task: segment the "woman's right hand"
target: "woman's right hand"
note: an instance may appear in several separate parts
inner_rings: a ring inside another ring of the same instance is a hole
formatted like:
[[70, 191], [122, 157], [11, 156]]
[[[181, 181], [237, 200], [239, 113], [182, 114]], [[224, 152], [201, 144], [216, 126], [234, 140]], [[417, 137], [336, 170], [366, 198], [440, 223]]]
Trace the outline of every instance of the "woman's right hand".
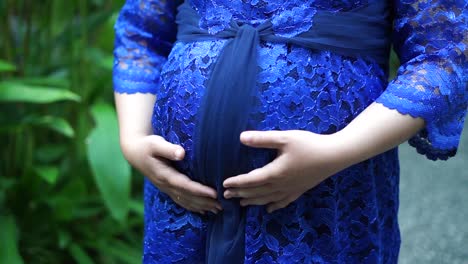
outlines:
[[208, 211], [217, 213], [222, 209], [221, 205], [217, 200], [217, 193], [213, 188], [206, 186], [192, 180], [185, 175], [179, 172], [171, 166], [169, 160], [177, 161], [183, 159], [185, 155], [185, 151], [181, 146], [170, 143], [160, 136], [156, 135], [149, 135], [147, 136], [139, 136], [132, 138], [127, 138], [121, 141], [121, 145], [123, 153], [128, 162], [144, 175], [160, 190], [170, 196], [173, 201], [188, 210], [202, 214]]

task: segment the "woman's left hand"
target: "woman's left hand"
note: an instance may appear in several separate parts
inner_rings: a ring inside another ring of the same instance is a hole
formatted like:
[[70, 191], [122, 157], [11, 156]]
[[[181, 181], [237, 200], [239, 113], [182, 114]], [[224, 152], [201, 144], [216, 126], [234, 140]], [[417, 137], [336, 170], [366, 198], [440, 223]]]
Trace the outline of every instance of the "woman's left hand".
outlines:
[[261, 168], [256, 169], [246, 174], [239, 175], [226, 179], [223, 184], [226, 189], [224, 193], [225, 198], [241, 198], [240, 202], [241, 206], [254, 205], [268, 205], [266, 210], [270, 213], [276, 210], [287, 206], [305, 192], [314, 187], [330, 176], [351, 165], [350, 159], [346, 158], [346, 153], [340, 150], [340, 142], [338, 134], [323, 135], [301, 130], [290, 130], [288, 131], [251, 131], [243, 132], [240, 138], [242, 143], [248, 146], [262, 148], [271, 148], [278, 149], [278, 155], [275, 160]]

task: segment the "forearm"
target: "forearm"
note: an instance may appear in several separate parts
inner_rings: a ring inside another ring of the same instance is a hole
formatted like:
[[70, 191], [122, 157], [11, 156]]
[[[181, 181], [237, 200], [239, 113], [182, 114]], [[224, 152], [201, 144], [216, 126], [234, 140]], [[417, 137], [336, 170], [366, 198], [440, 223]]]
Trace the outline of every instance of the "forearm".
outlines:
[[374, 102], [370, 105], [362, 112], [349, 124], [343, 129], [333, 135], [336, 139], [336, 143], [340, 145], [338, 149], [342, 150], [341, 154], [346, 157], [348, 166], [365, 160], [382, 153], [395, 147], [406, 141], [424, 127], [425, 123], [423, 119], [419, 118], [414, 118], [408, 115], [403, 115], [396, 111], [388, 108], [379, 103]]
[[125, 145], [125, 140], [137, 136], [145, 136], [151, 134], [151, 119], [156, 96], [149, 93], [138, 93], [132, 94], [114, 93], [115, 101], [119, 124], [120, 138], [121, 146]]

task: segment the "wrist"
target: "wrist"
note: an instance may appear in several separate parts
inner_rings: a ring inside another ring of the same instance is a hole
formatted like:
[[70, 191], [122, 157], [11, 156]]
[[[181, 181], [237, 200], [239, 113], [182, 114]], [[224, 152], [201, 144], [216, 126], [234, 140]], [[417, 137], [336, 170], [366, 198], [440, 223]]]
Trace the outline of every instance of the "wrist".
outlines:
[[336, 155], [338, 155], [338, 159], [342, 165], [342, 167], [346, 168], [360, 162], [365, 160], [368, 158], [366, 154], [365, 148], [366, 144], [358, 141], [356, 138], [353, 138], [353, 133], [345, 129], [343, 129], [330, 135], [330, 138], [335, 150], [336, 150]]

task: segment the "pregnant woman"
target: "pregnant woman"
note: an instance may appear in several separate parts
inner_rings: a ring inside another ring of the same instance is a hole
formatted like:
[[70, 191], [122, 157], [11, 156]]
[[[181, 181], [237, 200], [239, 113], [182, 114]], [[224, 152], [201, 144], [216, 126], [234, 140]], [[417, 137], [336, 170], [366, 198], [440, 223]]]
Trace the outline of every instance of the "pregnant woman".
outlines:
[[[430, 160], [446, 160], [456, 154], [468, 104], [467, 79], [467, 2], [451, 0], [266, 0], [127, 0], [116, 22], [114, 89], [120, 127], [121, 146], [126, 159], [146, 176], [144, 194], [145, 212], [143, 263], [397, 263], [400, 244], [400, 236], [397, 218], [399, 173], [398, 145], [407, 141]], [[388, 82], [388, 54], [392, 43], [401, 63], [396, 78]]]

